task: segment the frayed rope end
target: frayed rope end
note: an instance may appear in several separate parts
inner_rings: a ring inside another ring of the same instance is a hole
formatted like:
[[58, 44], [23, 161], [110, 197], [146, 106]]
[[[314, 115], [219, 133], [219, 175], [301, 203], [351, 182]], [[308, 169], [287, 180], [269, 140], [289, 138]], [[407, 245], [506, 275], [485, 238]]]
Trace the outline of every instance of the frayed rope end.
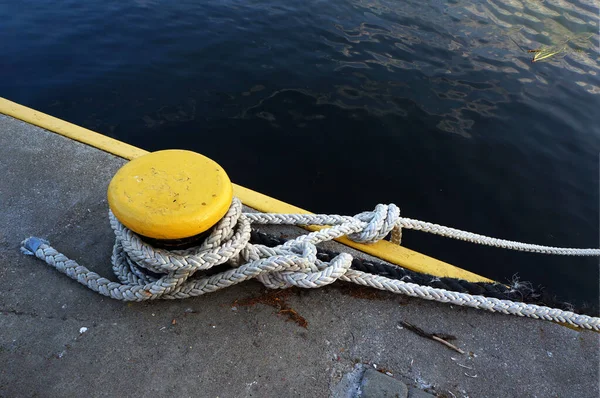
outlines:
[[33, 256], [42, 244], [50, 245], [48, 241], [40, 238], [34, 237], [30, 237], [21, 242], [22, 246], [20, 249], [21, 253]]

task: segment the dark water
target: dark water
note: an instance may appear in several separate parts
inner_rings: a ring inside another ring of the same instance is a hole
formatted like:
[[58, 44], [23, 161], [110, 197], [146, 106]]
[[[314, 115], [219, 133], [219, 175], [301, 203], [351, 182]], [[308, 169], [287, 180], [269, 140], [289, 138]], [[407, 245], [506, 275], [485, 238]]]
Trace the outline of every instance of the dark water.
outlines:
[[[599, 247], [600, 72], [598, 46], [598, 5], [592, 1], [534, 0], [445, 1], [349, 0], [180, 1], [152, 0], [90, 1], [36, 1], [0, 1], [1, 96], [149, 150], [185, 147], [205, 154], [222, 164], [235, 182], [316, 212], [355, 214], [382, 202], [398, 203], [403, 215], [497, 237], [546, 245], [577, 247]], [[409, 231], [404, 236], [404, 245], [503, 282], [516, 274], [536, 285], [543, 285], [563, 299], [598, 307], [598, 259], [553, 257], [492, 249]], [[570, 37], [564, 52], [546, 62], [531, 63], [526, 50], [561, 44]]]

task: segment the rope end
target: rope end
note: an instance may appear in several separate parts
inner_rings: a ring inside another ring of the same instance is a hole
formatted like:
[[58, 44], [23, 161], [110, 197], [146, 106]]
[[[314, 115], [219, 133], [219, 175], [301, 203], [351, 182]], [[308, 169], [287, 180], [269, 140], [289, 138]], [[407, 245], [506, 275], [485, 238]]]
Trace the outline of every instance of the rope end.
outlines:
[[21, 242], [22, 246], [20, 249], [21, 253], [33, 256], [42, 244], [50, 245], [48, 241], [40, 238], [34, 237], [30, 237]]

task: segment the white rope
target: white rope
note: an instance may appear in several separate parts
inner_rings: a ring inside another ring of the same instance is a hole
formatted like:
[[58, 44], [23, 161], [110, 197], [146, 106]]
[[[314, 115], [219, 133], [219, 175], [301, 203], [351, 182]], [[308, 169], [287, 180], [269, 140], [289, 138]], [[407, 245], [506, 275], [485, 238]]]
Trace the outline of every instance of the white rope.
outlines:
[[559, 248], [561, 247], [544, 246], [500, 239], [485, 236], [435, 224], [407, 218], [399, 218], [397, 225], [403, 228], [418, 230], [456, 239], [489, 246], [528, 252], [533, 252], [547, 254], [577, 256], [600, 256], [600, 249]]
[[[455, 292], [406, 282], [351, 269], [352, 256], [346, 253], [339, 254], [328, 263], [317, 259], [316, 244], [346, 235], [357, 242], [372, 243], [392, 233], [392, 241], [400, 242], [401, 228], [416, 229], [478, 243], [501, 247], [544, 253], [575, 255], [600, 255], [599, 249], [566, 249], [525, 244], [485, 237], [454, 229], [399, 217], [399, 209], [394, 205], [378, 205], [374, 211], [362, 213], [354, 217], [332, 215], [243, 213], [241, 202], [235, 197], [230, 209], [200, 246], [184, 250], [169, 251], [152, 247], [123, 225], [109, 212], [110, 222], [116, 236], [112, 257], [113, 270], [121, 283], [111, 281], [78, 264], [57, 251], [42, 239], [31, 237], [23, 242], [22, 252], [34, 255], [72, 278], [105, 296], [126, 301], [141, 301], [155, 299], [177, 299], [203, 295], [254, 278], [269, 288], [285, 288], [289, 287], [316, 288], [341, 280], [420, 298], [497, 312], [567, 323], [582, 328], [600, 330], [600, 319], [552, 308]], [[303, 235], [274, 248], [249, 243], [252, 224], [326, 225], [330, 227]], [[194, 276], [195, 273], [225, 263], [235, 267], [211, 276]]]
[[379, 204], [373, 212], [360, 213], [354, 217], [333, 215], [288, 214], [254, 213], [247, 214], [254, 223], [267, 224], [323, 225], [337, 225], [345, 223], [356, 223], [364, 228], [359, 235], [350, 236], [353, 241], [368, 243], [383, 239], [387, 234], [392, 233], [391, 241], [400, 244], [401, 228], [417, 230], [456, 239], [484, 245], [521, 251], [545, 254], [580, 256], [600, 256], [600, 249], [584, 248], [563, 248], [531, 244], [489, 237], [448, 227], [413, 219], [400, 217], [398, 208], [395, 204], [385, 205]]

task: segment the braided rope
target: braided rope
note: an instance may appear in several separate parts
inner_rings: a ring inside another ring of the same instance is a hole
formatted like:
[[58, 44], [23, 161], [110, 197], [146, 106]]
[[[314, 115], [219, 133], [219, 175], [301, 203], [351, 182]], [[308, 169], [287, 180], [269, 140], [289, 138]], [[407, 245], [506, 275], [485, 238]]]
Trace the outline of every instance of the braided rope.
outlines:
[[[231, 207], [200, 246], [184, 250], [166, 250], [152, 247], [123, 225], [109, 212], [110, 223], [116, 237], [112, 255], [113, 270], [120, 283], [111, 281], [84, 267], [60, 253], [42, 239], [31, 237], [23, 242], [22, 252], [37, 257], [78, 282], [103, 295], [125, 301], [141, 301], [157, 299], [177, 299], [193, 297], [212, 292], [255, 278], [269, 288], [286, 288], [290, 287], [317, 288], [342, 280], [410, 296], [502, 313], [567, 323], [582, 328], [600, 330], [600, 319], [563, 310], [429, 287], [352, 269], [352, 256], [346, 253], [338, 254], [327, 262], [318, 259], [316, 244], [346, 235], [355, 241], [367, 243], [376, 242], [392, 232], [392, 240], [399, 243], [402, 228], [420, 229], [446, 236], [503, 247], [547, 253], [573, 255], [600, 255], [600, 249], [561, 249], [499, 240], [431, 224], [399, 217], [399, 209], [394, 205], [377, 205], [375, 211], [362, 213], [354, 217], [326, 215], [243, 213], [241, 201], [234, 197]], [[330, 227], [303, 235], [274, 247], [250, 243], [251, 223], [261, 224], [326, 225]], [[203, 271], [224, 263], [235, 267], [213, 275], [201, 275]]]
[[[352, 261], [351, 269], [387, 277], [393, 279], [410, 282], [415, 284], [464, 293], [507, 300], [511, 300], [564, 309], [585, 314], [588, 308], [582, 307], [579, 311], [574, 309], [572, 304], [558, 300], [544, 289], [536, 290], [531, 283], [522, 282], [517, 279], [512, 281], [510, 286], [496, 282], [472, 282], [450, 277], [436, 277], [429, 274], [416, 272], [392, 264], [370, 259], [363, 259], [355, 257]], [[251, 244], [262, 244], [272, 247], [285, 243], [287, 239], [254, 230], [251, 233]], [[318, 247], [317, 258], [326, 262], [340, 253]], [[595, 315], [590, 313], [586, 315]]]
[[253, 223], [262, 224], [324, 225], [338, 225], [348, 223], [354, 223], [363, 226], [359, 234], [350, 235], [349, 238], [357, 242], [370, 243], [381, 240], [391, 232], [391, 242], [400, 244], [402, 228], [417, 230], [456, 239], [484, 245], [521, 251], [545, 254], [580, 256], [600, 256], [600, 249], [584, 248], [563, 248], [530, 244], [489, 237], [448, 227], [413, 219], [400, 217], [398, 207], [393, 204], [388, 205], [378, 204], [373, 212], [364, 212], [353, 217], [334, 215], [290, 214], [256, 213], [249, 213], [248, 216]]
[[514, 250], [547, 254], [577, 256], [600, 256], [600, 249], [561, 248], [557, 247], [536, 245], [494, 238], [439, 225], [435, 224], [407, 218], [399, 218], [398, 225], [404, 228], [422, 231], [469, 242], [490, 246]]

